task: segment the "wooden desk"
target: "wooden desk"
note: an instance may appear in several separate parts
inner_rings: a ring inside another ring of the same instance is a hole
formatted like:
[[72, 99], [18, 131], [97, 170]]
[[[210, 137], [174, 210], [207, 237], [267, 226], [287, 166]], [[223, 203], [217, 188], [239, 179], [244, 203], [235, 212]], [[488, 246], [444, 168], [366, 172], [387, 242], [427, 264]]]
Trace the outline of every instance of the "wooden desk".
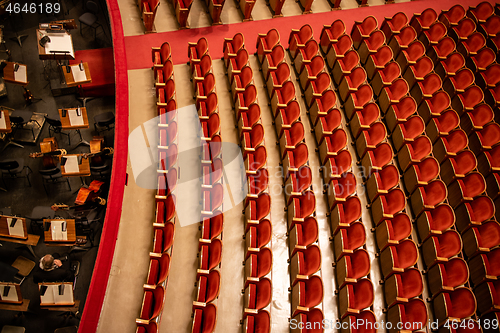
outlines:
[[0, 237], [0, 241], [2, 241], [19, 244], [26, 246], [35, 258], [38, 258], [34, 251], [33, 246], [35, 246], [38, 244], [40, 236], [31, 234], [28, 234], [28, 238], [26, 239], [27, 240], [4, 237]]
[[[28, 235], [26, 223], [26, 219], [24, 218], [12, 216], [0, 215], [0, 236], [2, 237], [9, 238], [26, 240], [28, 239]], [[25, 236], [11, 235], [9, 229], [9, 224], [8, 219], [12, 219], [21, 220], [21, 222], [16, 222], [16, 224], [18, 223], [22, 223], [22, 228], [24, 235]]]
[[77, 238], [76, 235], [76, 228], [74, 219], [43, 219], [44, 226], [44, 230], [45, 230], [45, 224], [50, 223], [54, 220], [63, 222], [64, 220], [67, 224], [67, 240], [52, 240], [52, 234], [50, 227], [49, 230], [44, 232], [44, 241], [46, 245], [61, 246], [75, 246]]
[[[42, 29], [37, 29], [36, 32], [39, 57], [42, 60], [64, 60], [75, 59], [74, 50], [72, 39], [71, 35], [67, 31], [59, 32], [48, 32]], [[44, 36], [48, 36], [52, 41], [46, 43], [43, 48], [40, 44], [40, 39], [44, 37]]]
[[82, 125], [72, 125], [70, 121], [69, 111], [71, 110], [75, 110], [78, 108], [65, 108], [67, 112], [65, 117], [62, 116], [62, 109], [58, 109], [59, 114], [63, 130], [71, 130], [76, 129], [89, 128], [88, 117], [86, 107], [80, 107], [81, 112], [84, 124]]
[[[74, 173], [67, 173], [65, 170], [65, 166], [61, 166], [61, 174], [66, 177], [73, 177], [77, 176], [82, 177], [86, 177], [91, 175], [89, 159], [88, 158], [84, 158], [82, 157], [81, 164], [77, 165], [79, 166], [79, 171]], [[60, 159], [64, 158], [64, 156], [66, 157], [75, 156], [81, 156], [83, 155], [81, 154], [67, 154], [67, 155], [61, 156], [60, 155]]]
[[71, 65], [69, 66], [71, 69], [69, 73], [67, 72], [66, 67], [67, 66], [62, 66], [61, 70], [63, 71], [66, 83], [68, 87], [73, 87], [81, 85], [92, 82], [89, 67], [87, 62], [83, 63], [83, 65], [86, 79], [78, 79], [74, 77], [73, 72], [74, 71], [80, 71], [79, 66], [79, 64]]
[[[5, 109], [0, 109], [0, 111], [2, 114], [2, 119], [0, 119], [0, 133], [11, 133], [12, 131], [9, 114], [9, 111]], [[5, 128], [3, 128], [3, 124], [5, 121]]]
[[23, 299], [23, 303], [21, 304], [10, 304], [0, 303], [0, 310], [11, 311], [27, 312], [28, 310], [29, 305], [30, 301], [29, 299]]
[[6, 65], [3, 71], [4, 73], [4, 81], [15, 84], [26, 86], [28, 85], [27, 74], [27, 66], [23, 64], [19, 64], [19, 67], [17, 72], [14, 71], [14, 66], [15, 68], [16, 63], [12, 62], [6, 62]]
[[74, 303], [75, 304], [71, 306], [65, 305], [60, 305], [44, 306], [40, 306], [40, 309], [52, 311], [72, 312], [76, 312], [79, 311], [80, 300], [75, 300]]

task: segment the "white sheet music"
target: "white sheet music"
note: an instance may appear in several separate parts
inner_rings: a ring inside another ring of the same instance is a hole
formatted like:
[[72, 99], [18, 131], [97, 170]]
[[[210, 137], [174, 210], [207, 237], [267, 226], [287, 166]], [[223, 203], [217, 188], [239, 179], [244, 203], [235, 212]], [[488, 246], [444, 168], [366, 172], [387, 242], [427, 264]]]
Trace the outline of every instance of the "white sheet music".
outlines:
[[19, 82], [23, 82], [26, 83], [27, 81], [27, 67], [28, 66], [19, 64], [19, 67], [17, 71], [14, 71], [14, 80]]
[[86, 75], [85, 70], [80, 70], [80, 66], [78, 65], [72, 65], [71, 68], [72, 74], [75, 82], [82, 82], [87, 80], [87, 76]]
[[67, 156], [63, 157], [66, 158], [66, 162], [64, 166], [65, 173], [77, 173], [79, 172], [78, 157], [73, 155], [74, 156]]
[[77, 115], [76, 109], [69, 109], [67, 110], [70, 122], [71, 125], [75, 126], [84, 125], [83, 113], [82, 111], [80, 116]]
[[52, 220], [51, 223], [51, 230], [52, 240], [67, 240], [67, 229], [66, 227], [66, 231], [62, 231], [62, 226], [65, 221], [61, 220]]
[[[14, 285], [10, 285], [2, 284], [0, 286], [0, 299], [3, 301], [18, 302], [19, 300], [16, 289]], [[7, 296], [3, 296], [4, 290], [6, 287], [10, 287], [9, 291]]]
[[9, 231], [9, 235], [14, 236], [16, 236], [25, 237], [24, 228], [24, 226], [21, 219], [17, 219], [17, 221], [13, 227], [11, 227], [11, 223], [13, 219], [14, 218], [7, 218], [7, 223]]
[[71, 35], [64, 33], [49, 33], [45, 36], [49, 36], [51, 42], [45, 43], [45, 54], [49, 54], [53, 51], [63, 52], [67, 50], [73, 59], [74, 57], [74, 51], [72, 42]]
[[46, 304], [53, 304], [74, 303], [73, 294], [73, 289], [70, 284], [64, 284], [64, 294], [59, 296], [59, 287], [60, 283], [55, 285], [47, 285], [47, 289], [44, 295], [40, 295], [41, 303]]
[[0, 111], [2, 114], [0, 120], [0, 129], [7, 129], [6, 121], [6, 117], [4, 112], [2, 111]]

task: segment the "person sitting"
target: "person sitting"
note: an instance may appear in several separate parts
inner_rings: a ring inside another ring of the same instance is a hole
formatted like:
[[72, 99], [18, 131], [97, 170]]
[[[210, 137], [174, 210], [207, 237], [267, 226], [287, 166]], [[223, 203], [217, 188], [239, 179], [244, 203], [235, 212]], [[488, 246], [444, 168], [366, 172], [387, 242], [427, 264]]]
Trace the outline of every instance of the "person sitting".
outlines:
[[47, 254], [40, 259], [39, 267], [36, 267], [33, 276], [33, 280], [35, 283], [44, 282], [54, 282], [71, 281], [74, 277], [74, 275], [70, 268], [70, 263], [67, 255], [63, 258], [59, 258], [58, 254], [50, 255], [52, 254]]

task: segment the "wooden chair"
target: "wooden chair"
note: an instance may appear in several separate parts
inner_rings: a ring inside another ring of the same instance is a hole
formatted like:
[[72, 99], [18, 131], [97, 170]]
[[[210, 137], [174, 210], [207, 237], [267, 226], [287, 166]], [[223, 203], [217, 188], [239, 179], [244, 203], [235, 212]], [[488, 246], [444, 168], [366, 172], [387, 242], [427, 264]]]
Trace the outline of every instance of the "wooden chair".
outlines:
[[417, 110], [417, 105], [414, 99], [410, 96], [404, 96], [397, 104], [391, 105], [385, 114], [385, 119], [389, 132], [393, 133], [392, 132], [398, 124], [406, 122], [409, 117], [414, 114]]
[[257, 333], [261, 332], [270, 333], [270, 316], [268, 311], [264, 310], [261, 310], [256, 313], [258, 314], [246, 315], [243, 321], [244, 333]]
[[312, 277], [321, 267], [321, 251], [317, 245], [311, 245], [304, 250], [298, 251], [290, 258], [290, 267], [291, 283], [292, 287], [300, 281], [306, 281]]
[[403, 49], [395, 59], [398, 64], [400, 65], [402, 73], [406, 73], [405, 72], [408, 66], [416, 64], [416, 61], [426, 54], [425, 48], [421, 42], [416, 40], [409, 44], [407, 49]]
[[400, 242], [409, 237], [412, 231], [412, 226], [409, 218], [406, 213], [396, 213], [393, 218], [384, 220], [378, 225], [375, 231], [376, 233], [376, 239], [379, 250], [380, 251], [384, 250], [387, 246], [399, 244]]
[[357, 283], [359, 280], [369, 274], [370, 269], [371, 265], [368, 253], [365, 249], [358, 249], [346, 254], [335, 264], [336, 278], [338, 290], [342, 288], [347, 284]]
[[261, 221], [269, 215], [270, 211], [271, 199], [269, 193], [261, 193], [257, 199], [252, 199], [246, 207], [244, 211], [245, 218], [246, 224], [245, 228], [245, 232], [247, 232], [250, 226], [255, 226], [259, 225], [260, 221]]
[[384, 249], [380, 254], [380, 258], [382, 273], [385, 280], [391, 275], [395, 273], [399, 273], [403, 272], [407, 269], [414, 266], [417, 261], [419, 256], [416, 244], [411, 240], [405, 240], [396, 245], [391, 245]]
[[308, 217], [301, 223], [295, 223], [294, 227], [290, 231], [288, 234], [289, 240], [290, 257], [294, 256], [296, 252], [305, 250], [314, 243], [318, 240], [318, 225], [316, 219], [313, 217]]
[[430, 237], [435, 235], [439, 235], [449, 229], [454, 225], [455, 221], [455, 215], [452, 208], [448, 204], [444, 203], [438, 205], [433, 209], [423, 212], [418, 218], [416, 222], [417, 224], [417, 229], [422, 243]]
[[366, 188], [366, 191], [369, 201], [372, 202], [380, 195], [387, 194], [389, 190], [397, 186], [399, 183], [400, 176], [396, 166], [390, 164], [385, 166], [379, 171], [372, 173], [365, 184]]
[[351, 119], [355, 112], [363, 109], [367, 104], [373, 100], [373, 90], [369, 84], [362, 84], [357, 90], [349, 95], [344, 105], [344, 108], [347, 118]]
[[313, 308], [321, 303], [323, 299], [323, 283], [321, 277], [317, 276], [313, 276], [307, 280], [300, 281], [292, 287], [291, 295], [292, 317], [296, 316], [300, 313], [306, 313], [310, 312]]
[[448, 230], [439, 235], [433, 236], [429, 238], [422, 244], [422, 248], [423, 258], [425, 263], [427, 267], [431, 267], [435, 264], [441, 262], [447, 262], [451, 258], [457, 255], [462, 249], [462, 241], [460, 236], [457, 231], [452, 230]]
[[281, 137], [286, 129], [290, 129], [292, 125], [299, 119], [300, 115], [300, 107], [299, 103], [295, 100], [288, 103], [286, 107], [282, 108], [279, 108], [279, 111], [275, 118], [275, 126], [278, 137]]
[[319, 145], [320, 164], [324, 165], [327, 163], [327, 159], [335, 156], [342, 150], [346, 147], [347, 141], [347, 135], [342, 128], [339, 128], [333, 131], [331, 135], [326, 135], [323, 139]]
[[423, 31], [419, 36], [419, 40], [423, 43], [426, 48], [426, 49], [431, 45], [435, 45], [443, 38], [447, 35], [447, 27], [441, 22], [437, 21], [433, 23], [432, 23], [428, 30]]
[[340, 317], [343, 318], [350, 314], [357, 314], [362, 310], [369, 307], [373, 304], [374, 298], [374, 294], [373, 285], [370, 279], [365, 278], [360, 280], [353, 284], [348, 284], [343, 287], [339, 290], [339, 309]]
[[395, 274], [389, 277], [384, 283], [385, 302], [386, 302], [388, 308], [390, 308], [397, 303], [406, 303], [410, 300], [421, 295], [423, 290], [423, 285], [422, 276], [419, 270], [415, 268], [410, 268], [404, 272]]
[[439, 293], [452, 291], [468, 282], [469, 272], [466, 261], [459, 257], [454, 257], [447, 261], [441, 262], [428, 269], [427, 278], [430, 294], [435, 296]]
[[230, 59], [236, 57], [237, 53], [240, 49], [245, 47], [245, 42], [244, 35], [241, 33], [237, 33], [232, 37], [234, 38], [224, 38], [223, 46], [224, 60], [226, 67], [230, 65], [229, 64]]
[[213, 303], [209, 303], [206, 307], [194, 309], [192, 329], [192, 333], [197, 333], [214, 332], [217, 320], [217, 307]]
[[369, 37], [363, 40], [360, 44], [357, 51], [360, 57], [360, 63], [365, 64], [369, 56], [376, 53], [381, 46], [386, 44], [386, 38], [384, 34], [381, 30], [375, 30], [370, 33]]
[[268, 218], [260, 221], [258, 225], [254, 226], [250, 226], [244, 237], [246, 241], [246, 259], [252, 254], [258, 253], [265, 246], [270, 242], [272, 234], [272, 226]]
[[285, 52], [284, 47], [277, 43], [270, 52], [263, 53], [263, 57], [261, 62], [262, 72], [264, 76], [265, 81], [267, 82], [270, 72], [277, 69], [277, 66], [281, 63], [285, 61]]
[[356, 221], [361, 217], [361, 203], [359, 199], [355, 196], [351, 196], [343, 202], [339, 202], [331, 211], [330, 216], [330, 221], [333, 235], [336, 235], [338, 231], [349, 226]]
[[281, 159], [283, 159], [288, 151], [295, 149], [298, 144], [304, 141], [304, 136], [305, 132], [304, 127], [301, 122], [298, 121], [293, 124], [290, 129], [286, 129], [278, 142], [280, 147], [281, 153]]
[[398, 332], [396, 328], [398, 323], [403, 327], [408, 328], [411, 330], [420, 330], [424, 328], [428, 320], [428, 314], [425, 302], [418, 298], [410, 299], [407, 303], [399, 303], [395, 305], [388, 309], [387, 316], [387, 321], [392, 323], [392, 329], [389, 330], [390, 333]]
[[197, 294], [196, 299], [193, 303], [193, 309], [202, 309], [206, 307], [210, 303], [217, 299], [219, 295], [220, 287], [220, 274], [218, 270], [213, 270], [207, 275], [199, 275], [197, 283]]
[[500, 224], [495, 221], [488, 221], [479, 226], [470, 228], [462, 234], [462, 238], [464, 243], [464, 251], [467, 257], [471, 258], [476, 255], [483, 253], [487, 253], [491, 251], [491, 249], [496, 248], [500, 243]]
[[385, 17], [380, 29], [383, 31], [386, 37], [386, 40], [390, 40], [392, 36], [400, 34], [402, 28], [408, 25], [408, 18], [406, 14], [402, 12], [398, 12], [391, 17]]
[[466, 287], [455, 288], [454, 291], [442, 293], [437, 296], [433, 299], [433, 306], [436, 320], [438, 321], [438, 325], [443, 325], [448, 320], [462, 320], [469, 317], [475, 313], [476, 309], [476, 300], [471, 290]]
[[331, 25], [324, 25], [320, 37], [320, 44], [323, 54], [327, 54], [330, 49], [334, 44], [338, 42], [339, 38], [340, 37], [345, 34], [346, 28], [344, 22], [340, 19], [336, 19], [338, 20], [333, 21]]

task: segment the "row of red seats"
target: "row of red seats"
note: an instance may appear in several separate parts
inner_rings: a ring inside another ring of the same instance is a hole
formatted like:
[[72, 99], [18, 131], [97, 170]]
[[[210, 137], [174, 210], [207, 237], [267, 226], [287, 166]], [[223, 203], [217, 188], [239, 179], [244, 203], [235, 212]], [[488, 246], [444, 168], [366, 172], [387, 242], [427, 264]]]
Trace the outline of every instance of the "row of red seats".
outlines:
[[197, 270], [196, 298], [193, 304], [193, 317], [192, 332], [214, 332], [217, 320], [217, 308], [214, 302], [218, 298], [220, 286], [220, 267], [222, 252], [222, 234], [224, 222], [224, 216], [222, 212], [223, 196], [224, 189], [222, 183], [223, 162], [221, 157], [220, 118], [218, 112], [218, 102], [212, 66], [212, 60], [209, 52], [208, 43], [205, 38], [201, 38], [197, 43], [189, 43], [188, 49], [196, 102], [202, 134], [201, 138], [202, 152], [202, 187], [201, 236], [199, 240], [199, 266]]
[[[316, 208], [316, 199], [314, 193], [311, 189], [312, 175], [308, 159], [308, 150], [304, 138], [305, 132], [300, 117], [300, 107], [296, 97], [296, 90], [291, 78], [291, 70], [285, 58], [285, 51], [280, 42], [279, 33], [273, 28], [266, 34], [260, 34], [257, 43], [258, 54], [269, 97], [279, 146], [281, 152], [280, 156], [284, 170], [283, 177], [285, 199], [288, 223], [288, 231], [290, 251], [291, 299], [291, 318], [298, 322], [304, 323], [308, 322], [321, 323], [324, 317], [321, 309], [317, 307], [321, 304], [323, 297], [323, 282], [320, 276], [316, 275], [321, 266], [321, 251], [316, 244], [319, 236], [318, 224], [314, 216]], [[301, 31], [293, 30], [291, 34], [308, 34], [309, 26]], [[297, 40], [290, 36], [289, 44], [291, 49], [295, 48]], [[315, 332], [324, 332], [319, 327]]]
[[141, 17], [147, 33], [156, 32], [155, 25], [154, 27], [154, 22], [156, 14], [160, 1], [158, 0], [140, 0], [138, 3], [141, 13]]
[[[339, 87], [345, 86], [349, 92], [345, 110], [348, 117], [351, 132], [354, 138], [359, 158], [367, 178], [366, 193], [369, 200], [373, 221], [376, 226], [374, 230], [379, 251], [382, 272], [384, 279], [385, 300], [388, 308], [387, 320], [392, 322], [415, 323], [423, 326], [427, 320], [427, 309], [425, 303], [419, 298], [423, 290], [422, 276], [418, 269], [414, 267], [418, 258], [418, 252], [415, 244], [411, 237], [412, 225], [405, 209], [406, 202], [404, 194], [399, 187], [399, 170], [391, 163], [393, 156], [392, 148], [387, 142], [387, 129], [380, 119], [380, 110], [392, 114], [402, 106], [408, 111], [412, 110], [413, 98], [407, 101], [408, 85], [403, 79], [398, 79], [402, 73], [400, 67], [393, 59], [393, 55], [405, 47], [397, 38], [400, 31], [404, 32], [404, 27], [399, 27], [397, 32], [389, 29], [387, 33], [377, 29], [378, 23], [374, 17], [367, 17], [364, 21], [356, 23], [351, 34], [354, 45], [358, 46], [359, 61], [342, 81]], [[409, 140], [419, 134], [417, 128], [415, 133], [407, 133], [406, 128], [401, 128], [397, 123], [391, 123], [395, 151], [402, 149]], [[374, 92], [379, 95], [378, 100], [380, 107], [372, 101]], [[367, 70], [362, 72], [358, 66], [359, 62], [364, 64]], [[407, 24], [406, 15], [402, 14], [403, 26]], [[365, 83], [369, 77], [371, 81], [370, 85]], [[385, 22], [381, 28], [389, 26]], [[358, 80], [350, 79], [356, 75]], [[415, 325], [412, 330], [418, 329]], [[396, 17], [401, 16], [399, 12]]]
[[[245, 277], [243, 323], [245, 333], [264, 332], [270, 332], [270, 313], [265, 309], [270, 304], [272, 293], [272, 281], [265, 276], [270, 273], [272, 266], [272, 252], [268, 246], [272, 235], [272, 225], [267, 216], [270, 211], [270, 197], [268, 193], [269, 175], [265, 159], [256, 170], [247, 163], [247, 196], [245, 202], [246, 225], [244, 238], [246, 242], [245, 267]], [[226, 38], [223, 45], [224, 59], [227, 69], [227, 73], [235, 104], [235, 116], [239, 131], [245, 161], [255, 160], [261, 150], [266, 158], [267, 156], [264, 139], [264, 130], [261, 119], [261, 112], [257, 97], [257, 90], [254, 83], [253, 72], [249, 63], [249, 55], [244, 43], [244, 36], [239, 32], [232, 38]]]
[[[342, 116], [337, 107], [336, 95], [333, 90], [330, 76], [326, 70], [324, 58], [319, 52], [321, 46], [313, 38], [312, 29], [308, 26], [304, 26], [299, 30], [292, 31], [290, 38], [290, 55], [293, 60], [306, 103], [318, 146], [321, 164], [326, 167], [324, 174], [329, 207], [331, 213], [336, 272], [339, 300], [339, 314], [342, 321], [346, 323], [352, 323], [362, 319], [372, 323], [376, 321], [373, 311], [369, 309], [372, 305], [374, 300], [373, 285], [370, 279], [365, 277], [369, 274], [370, 266], [368, 254], [363, 247], [366, 240], [365, 230], [362, 222], [355, 222], [361, 216], [361, 204], [356, 195], [356, 179], [353, 173], [349, 171], [352, 159], [350, 153], [346, 148], [347, 136], [341, 125]], [[342, 35], [345, 31], [345, 27], [342, 21], [338, 20], [323, 28], [321, 48], [328, 54], [328, 50], [333, 49]], [[343, 223], [345, 218], [344, 212], [352, 214], [349, 223]], [[345, 167], [335, 169], [340, 165], [335, 160], [344, 160]], [[355, 210], [359, 205], [359, 215]]]
[[178, 175], [176, 166], [177, 158], [177, 149], [176, 141], [178, 132], [176, 118], [177, 110], [175, 98], [175, 86], [170, 48], [169, 43], [165, 42], [159, 47], [152, 47], [152, 58], [156, 89], [158, 98], [157, 105], [157, 112], [159, 119], [158, 129], [159, 141], [158, 147], [159, 161], [157, 174], [156, 219], [153, 225], [153, 248], [150, 254], [150, 261], [146, 283], [144, 287], [144, 295], [140, 315], [136, 320], [137, 326], [136, 333], [157, 333], [157, 326], [160, 314], [163, 308], [165, 291], [167, 285], [175, 231], [175, 195], [172, 193], [176, 187]]

